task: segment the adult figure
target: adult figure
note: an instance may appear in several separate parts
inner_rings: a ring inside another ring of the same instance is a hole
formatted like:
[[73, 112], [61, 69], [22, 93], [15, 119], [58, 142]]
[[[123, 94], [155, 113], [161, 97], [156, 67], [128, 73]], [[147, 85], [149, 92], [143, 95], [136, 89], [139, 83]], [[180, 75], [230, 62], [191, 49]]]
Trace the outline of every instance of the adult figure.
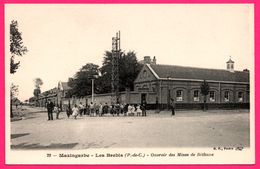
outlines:
[[144, 100], [141, 106], [142, 106], [142, 116], [146, 116], [146, 114], [147, 104], [145, 100]]
[[102, 116], [103, 114], [103, 107], [102, 103], [100, 103], [99, 108], [99, 116]]
[[115, 106], [115, 111], [117, 116], [119, 116], [120, 110], [120, 104], [118, 102]]
[[124, 110], [124, 104], [122, 102], [120, 105], [120, 114], [123, 114]]
[[53, 120], [53, 112], [54, 106], [53, 102], [52, 102], [49, 100], [48, 99], [47, 106], [48, 116], [48, 120]]
[[109, 107], [107, 103], [106, 102], [103, 108], [103, 114], [107, 114], [108, 112]]
[[87, 115], [87, 104], [85, 105], [83, 105], [83, 114], [86, 115]]
[[175, 114], [175, 104], [174, 99], [171, 98], [171, 102], [170, 107], [171, 105], [172, 116], [176, 115]]
[[79, 113], [81, 117], [82, 117], [82, 116], [84, 109], [84, 105], [83, 107], [82, 103], [81, 101], [78, 107], [79, 107], [78, 110], [79, 108]]
[[115, 105], [113, 104], [111, 105], [110, 106], [110, 113], [113, 117], [115, 113]]
[[95, 116], [99, 116], [99, 111], [100, 105], [96, 103], [94, 104], [95, 106], [94, 105], [95, 109]]
[[72, 110], [70, 106], [70, 105], [66, 107], [66, 112], [68, 119], [70, 116], [71, 114], [72, 116]]
[[95, 108], [93, 102], [91, 102], [89, 106], [90, 110], [90, 116], [94, 116], [94, 110]]
[[124, 112], [124, 116], [128, 115], [127, 114], [128, 108], [128, 104], [125, 103], [124, 105], [123, 112]]

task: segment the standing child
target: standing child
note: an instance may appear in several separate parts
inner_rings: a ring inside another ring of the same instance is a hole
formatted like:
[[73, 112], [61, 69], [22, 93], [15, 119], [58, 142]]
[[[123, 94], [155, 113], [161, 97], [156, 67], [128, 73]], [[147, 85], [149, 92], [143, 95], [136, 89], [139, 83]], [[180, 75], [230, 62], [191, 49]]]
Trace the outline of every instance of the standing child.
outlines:
[[76, 119], [79, 113], [79, 110], [76, 104], [75, 105], [72, 109], [72, 116]]
[[55, 106], [53, 111], [56, 113], [56, 119], [59, 119], [60, 110], [58, 106]]
[[141, 116], [142, 111], [140, 105], [136, 105], [138, 106], [135, 108], [137, 108], [136, 113], [137, 111], [137, 116]]

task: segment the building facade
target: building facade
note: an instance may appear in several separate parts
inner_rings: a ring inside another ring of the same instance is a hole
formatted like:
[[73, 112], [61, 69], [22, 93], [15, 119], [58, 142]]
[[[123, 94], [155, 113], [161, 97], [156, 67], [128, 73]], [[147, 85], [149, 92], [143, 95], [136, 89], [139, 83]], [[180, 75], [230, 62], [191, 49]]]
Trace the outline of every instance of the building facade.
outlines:
[[200, 87], [204, 80], [207, 82], [210, 88], [209, 93], [206, 98], [208, 108], [249, 108], [250, 97], [249, 94], [249, 72], [247, 69], [243, 71], [234, 71], [234, 62], [230, 59], [227, 63], [227, 70], [217, 69], [210, 69], [200, 68], [169, 65], [145, 64], [134, 83], [135, 89], [139, 94], [139, 99], [135, 102], [140, 102], [147, 101], [149, 108], [168, 108], [170, 103], [171, 97], [175, 101], [177, 109], [184, 109], [195, 108], [200, 109], [203, 105], [204, 97], [201, 93]]
[[[145, 101], [147, 104], [147, 109], [164, 109], [169, 108], [170, 100], [173, 98], [176, 104], [176, 109], [203, 109], [204, 97], [201, 93], [201, 86], [204, 80], [209, 84], [209, 94], [206, 96], [207, 108], [211, 109], [222, 108], [249, 108], [250, 96], [249, 70], [239, 71], [234, 71], [234, 62], [230, 59], [226, 62], [227, 66], [227, 69], [210, 69], [190, 67], [171, 65], [162, 65], [156, 64], [156, 58], [150, 59], [149, 56], [145, 56], [143, 62], [142, 60], [143, 67], [134, 82], [134, 91], [127, 90], [119, 93], [119, 99], [121, 103], [136, 104], [141, 104]], [[60, 107], [64, 112], [68, 106], [81, 103], [87, 105], [92, 101], [91, 95], [80, 98], [77, 98], [69, 95], [70, 88], [67, 82], [59, 82], [57, 87], [54, 88], [41, 94], [37, 100], [35, 97], [34, 101], [37, 101], [41, 107], [45, 107], [47, 100], [50, 99], [55, 105]], [[104, 94], [94, 94], [94, 102], [97, 104], [101, 103], [103, 104], [107, 103], [110, 104], [112, 93], [108, 93]]]

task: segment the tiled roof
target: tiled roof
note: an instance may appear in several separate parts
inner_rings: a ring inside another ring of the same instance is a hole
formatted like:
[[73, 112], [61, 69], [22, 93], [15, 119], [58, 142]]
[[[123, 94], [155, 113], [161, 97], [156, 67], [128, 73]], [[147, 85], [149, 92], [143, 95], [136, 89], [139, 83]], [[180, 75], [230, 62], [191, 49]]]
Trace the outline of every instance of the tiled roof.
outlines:
[[160, 65], [156, 64], [158, 65], [150, 65], [150, 66], [159, 77], [160, 78], [171, 78], [188, 79], [207, 80], [222, 81], [243, 82], [249, 82], [249, 72], [243, 71], [237, 71], [231, 72], [227, 70], [217, 69], [211, 69], [201, 68], [189, 67], [170, 65]]

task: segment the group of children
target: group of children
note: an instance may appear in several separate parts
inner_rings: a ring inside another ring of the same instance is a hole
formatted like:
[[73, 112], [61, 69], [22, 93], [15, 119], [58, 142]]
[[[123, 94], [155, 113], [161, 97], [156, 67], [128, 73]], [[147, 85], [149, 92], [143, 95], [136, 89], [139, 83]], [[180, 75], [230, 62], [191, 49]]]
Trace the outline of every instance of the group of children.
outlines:
[[119, 104], [120, 103], [116, 104], [109, 105], [106, 103], [103, 105], [102, 103], [98, 104], [91, 102], [89, 105], [85, 106], [81, 103], [79, 105], [75, 104], [72, 109], [69, 106], [66, 111], [68, 118], [71, 116], [75, 119], [79, 116], [85, 115], [89, 115], [90, 117], [95, 116], [102, 116], [105, 114], [110, 114], [113, 116], [122, 114], [125, 116], [146, 116], [146, 110], [145, 105], [141, 105]]

